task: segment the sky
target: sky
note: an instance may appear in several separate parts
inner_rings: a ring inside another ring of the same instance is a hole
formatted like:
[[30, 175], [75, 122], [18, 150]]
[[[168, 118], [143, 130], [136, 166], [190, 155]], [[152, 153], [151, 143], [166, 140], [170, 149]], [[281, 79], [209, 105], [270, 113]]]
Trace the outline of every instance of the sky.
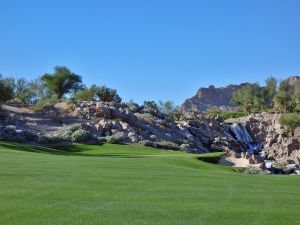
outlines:
[[145, 100], [171, 100], [180, 105], [185, 99], [193, 96], [200, 87], [207, 87], [212, 84], [217, 87], [244, 82], [258, 82], [263, 85], [265, 79], [271, 75], [283, 80], [290, 75], [300, 75], [300, 0], [150, 0], [47, 0], [0, 0], [0, 73], [5, 76], [23, 77], [27, 79], [34, 79], [46, 73], [52, 73], [55, 66], [66, 66], [73, 72], [82, 76], [83, 82], [88, 86], [92, 84], [103, 85], [117, 89], [124, 101], [132, 99], [141, 104]]

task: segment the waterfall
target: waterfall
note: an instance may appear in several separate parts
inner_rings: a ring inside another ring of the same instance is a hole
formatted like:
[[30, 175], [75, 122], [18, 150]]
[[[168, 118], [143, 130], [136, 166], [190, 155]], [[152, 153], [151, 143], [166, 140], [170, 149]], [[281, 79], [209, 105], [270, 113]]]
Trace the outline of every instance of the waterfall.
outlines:
[[234, 123], [236, 124], [232, 124], [230, 127], [232, 131], [235, 135], [235, 136], [238, 141], [241, 141], [245, 143], [249, 143], [253, 142], [253, 139], [252, 138], [245, 127], [246, 126], [244, 126], [240, 124]]
[[255, 150], [263, 148], [261, 143], [255, 143], [250, 135], [247, 130], [245, 126], [241, 124], [239, 124], [235, 123], [230, 126], [231, 131], [234, 133], [236, 140], [237, 140], [244, 143], [248, 145], [248, 152], [252, 154]]

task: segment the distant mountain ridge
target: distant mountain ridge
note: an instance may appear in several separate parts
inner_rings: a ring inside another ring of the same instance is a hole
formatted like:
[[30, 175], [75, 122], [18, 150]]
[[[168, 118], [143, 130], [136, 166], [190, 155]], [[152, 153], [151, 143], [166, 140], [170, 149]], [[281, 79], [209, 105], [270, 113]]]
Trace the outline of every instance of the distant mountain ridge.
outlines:
[[[181, 112], [189, 112], [193, 111], [198, 112], [203, 112], [208, 111], [211, 107], [215, 107], [223, 111], [235, 111], [239, 110], [239, 107], [233, 105], [231, 101], [234, 92], [249, 84], [250, 83], [243, 83], [238, 85], [232, 84], [225, 87], [216, 88], [212, 85], [207, 88], [200, 88], [197, 92], [195, 96], [184, 101], [184, 102], [181, 106]], [[291, 85], [300, 80], [300, 76], [291, 76], [287, 78], [287, 79]]]

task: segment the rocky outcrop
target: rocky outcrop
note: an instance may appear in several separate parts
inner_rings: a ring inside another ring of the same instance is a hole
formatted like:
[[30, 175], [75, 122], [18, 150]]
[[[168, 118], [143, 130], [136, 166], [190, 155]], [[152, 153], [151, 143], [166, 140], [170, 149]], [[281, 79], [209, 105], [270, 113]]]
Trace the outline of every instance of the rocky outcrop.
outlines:
[[288, 81], [290, 85], [295, 85], [298, 80], [299, 82], [300, 78], [299, 76], [291, 76], [287, 78], [287, 82]]
[[299, 140], [295, 137], [289, 137], [288, 133], [284, 127], [279, 124], [279, 119], [281, 115], [278, 113], [263, 113], [261, 114], [252, 114], [246, 117], [239, 118], [239, 122], [245, 125], [254, 140], [263, 144], [264, 148], [263, 149], [266, 153], [266, 159], [272, 159], [278, 161], [282, 160], [287, 161], [292, 161], [299, 165], [300, 153], [300, 149]]
[[181, 109], [184, 112], [196, 111], [197, 112], [204, 112], [211, 108], [212, 107], [217, 107], [219, 110], [234, 111], [238, 110], [239, 108], [235, 106], [231, 103], [233, 93], [237, 90], [247, 85], [247, 83], [242, 83], [244, 84], [236, 85], [230, 85], [225, 87], [217, 88], [213, 86], [209, 86], [208, 88], [200, 88], [195, 96], [189, 99], [188, 99], [182, 104]]
[[154, 111], [150, 113], [142, 110], [135, 113], [131, 112], [128, 107], [124, 104], [97, 102], [81, 102], [76, 104], [72, 116], [90, 120], [92, 122], [83, 123], [82, 127], [100, 136], [116, 135], [118, 133], [122, 132], [126, 137], [127, 142], [132, 143], [137, 142], [139, 134], [142, 134], [143, 141], [144, 140], [155, 142], [171, 142], [185, 147], [188, 152], [198, 153], [209, 152], [211, 149], [211, 145], [217, 137], [223, 137], [228, 127], [224, 122], [213, 120], [196, 120], [191, 119], [178, 122], [171, 121], [167, 116], [159, 112]]

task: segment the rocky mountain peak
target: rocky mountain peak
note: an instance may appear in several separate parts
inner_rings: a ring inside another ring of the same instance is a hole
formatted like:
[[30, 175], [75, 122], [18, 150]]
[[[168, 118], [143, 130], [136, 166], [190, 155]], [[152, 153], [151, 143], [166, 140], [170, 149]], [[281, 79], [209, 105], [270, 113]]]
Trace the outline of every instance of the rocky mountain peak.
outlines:
[[239, 109], [231, 103], [232, 96], [235, 91], [247, 85], [249, 83], [241, 83], [243, 84], [236, 85], [232, 84], [225, 87], [221, 87], [217, 88], [215, 86], [211, 85], [207, 88], [201, 88], [199, 89], [194, 97], [188, 99], [182, 104], [181, 109], [184, 112], [195, 111], [200, 112], [204, 112], [208, 110], [208, 109], [212, 107], [216, 107], [221, 110], [237, 111], [235, 110]]

